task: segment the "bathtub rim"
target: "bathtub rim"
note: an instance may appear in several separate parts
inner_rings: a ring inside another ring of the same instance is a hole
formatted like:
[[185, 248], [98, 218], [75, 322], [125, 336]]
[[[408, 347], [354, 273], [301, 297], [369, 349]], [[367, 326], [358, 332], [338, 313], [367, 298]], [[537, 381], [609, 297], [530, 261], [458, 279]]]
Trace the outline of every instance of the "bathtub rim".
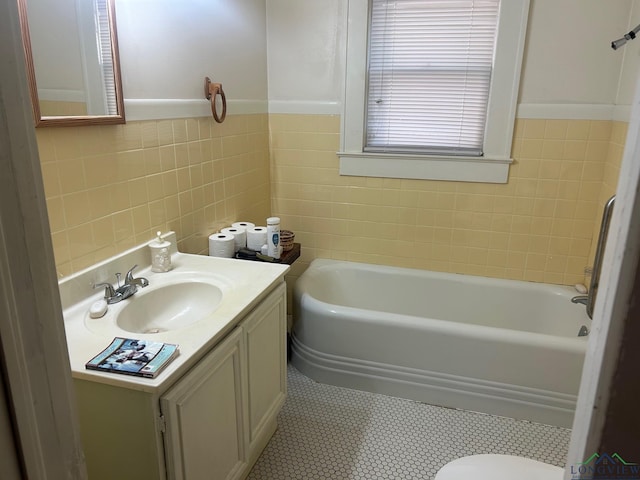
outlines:
[[[493, 284], [497, 286], [516, 286], [523, 289], [529, 290], [542, 291], [570, 299], [579, 293], [572, 286], [513, 279], [508, 279], [489, 277], [464, 273], [443, 272], [418, 268], [394, 266], [381, 264], [373, 264], [361, 262], [356, 262], [348, 260], [341, 260], [321, 258], [317, 258], [312, 260], [308, 267], [300, 276], [296, 282], [296, 287], [301, 279], [302, 280], [308, 271], [310, 276], [316, 270], [324, 270], [341, 264], [352, 265], [365, 270], [378, 270], [389, 273], [398, 272], [402, 272], [417, 276], [440, 277], [447, 280], [457, 281], [463, 278], [472, 283]], [[588, 319], [585, 312], [586, 321]]]
[[[425, 275], [459, 281], [463, 278], [476, 283], [485, 283], [489, 281], [497, 286], [516, 283], [520, 288], [532, 288], [564, 297], [569, 301], [572, 296], [570, 287], [525, 281], [500, 279], [462, 274], [455, 274], [402, 267], [394, 267], [328, 259], [314, 259], [308, 268], [297, 280], [293, 289], [293, 306], [303, 304], [317, 312], [328, 312], [332, 315], [342, 314], [357, 322], [359, 318], [358, 312], [364, 311], [374, 320], [384, 324], [384, 316], [392, 315], [407, 323], [422, 329], [427, 321], [431, 327], [442, 333], [453, 333], [473, 338], [482, 339], [493, 338], [501, 333], [501, 338], [508, 338], [520, 345], [544, 346], [553, 345], [558, 347], [562, 346], [576, 352], [585, 353], [588, 336], [566, 336], [485, 325], [473, 324], [440, 319], [367, 309], [329, 303], [314, 297], [307, 286], [316, 270], [327, 270], [341, 264], [351, 264], [368, 270], [381, 269], [390, 272], [412, 272], [416, 275]], [[585, 314], [585, 324], [591, 329], [591, 321]], [[299, 312], [294, 311], [294, 326]]]

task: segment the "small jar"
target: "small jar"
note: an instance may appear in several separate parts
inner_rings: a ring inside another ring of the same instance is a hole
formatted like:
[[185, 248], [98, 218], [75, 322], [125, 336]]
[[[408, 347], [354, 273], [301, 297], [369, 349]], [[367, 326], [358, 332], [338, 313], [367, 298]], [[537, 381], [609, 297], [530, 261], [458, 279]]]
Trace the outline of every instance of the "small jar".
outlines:
[[280, 242], [280, 217], [271, 217], [267, 219], [267, 255], [277, 259], [281, 258], [280, 257], [280, 250], [279, 246]]
[[157, 232], [157, 238], [150, 243], [149, 246], [151, 254], [151, 270], [154, 272], [168, 272], [171, 268], [171, 261], [170, 250], [171, 242], [161, 239], [161, 232]]

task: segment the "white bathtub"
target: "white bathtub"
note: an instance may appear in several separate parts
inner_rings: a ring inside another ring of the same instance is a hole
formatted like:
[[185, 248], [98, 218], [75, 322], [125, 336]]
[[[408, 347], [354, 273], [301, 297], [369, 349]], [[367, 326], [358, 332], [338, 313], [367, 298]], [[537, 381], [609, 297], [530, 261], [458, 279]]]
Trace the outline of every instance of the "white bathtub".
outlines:
[[572, 288], [535, 283], [318, 259], [314, 261], [296, 283], [294, 290], [295, 322], [292, 333], [292, 363], [302, 373], [320, 382], [412, 399], [432, 404], [483, 412], [567, 427], [571, 426], [588, 337], [577, 337], [581, 325], [591, 326], [584, 306], [571, 303], [570, 298], [577, 293]]

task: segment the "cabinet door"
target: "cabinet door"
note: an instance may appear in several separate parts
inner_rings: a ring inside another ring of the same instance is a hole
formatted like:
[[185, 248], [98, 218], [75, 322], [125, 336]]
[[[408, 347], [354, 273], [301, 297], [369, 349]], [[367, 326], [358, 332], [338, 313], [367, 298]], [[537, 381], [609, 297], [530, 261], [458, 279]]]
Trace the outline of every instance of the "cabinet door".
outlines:
[[250, 446], [248, 451], [253, 452], [256, 446], [255, 442], [265, 443], [266, 439], [260, 437], [270, 435], [272, 430], [268, 433], [264, 430], [275, 422], [275, 418], [285, 399], [286, 393], [286, 288], [283, 284], [272, 294], [251, 314], [247, 318], [244, 324], [247, 348], [249, 421], [248, 428]]
[[231, 334], [161, 398], [161, 407], [166, 420], [165, 448], [168, 478], [179, 480], [196, 480], [200, 479], [223, 480], [239, 478], [246, 465], [244, 426], [242, 380], [241, 376], [243, 353], [242, 330], [238, 328]]

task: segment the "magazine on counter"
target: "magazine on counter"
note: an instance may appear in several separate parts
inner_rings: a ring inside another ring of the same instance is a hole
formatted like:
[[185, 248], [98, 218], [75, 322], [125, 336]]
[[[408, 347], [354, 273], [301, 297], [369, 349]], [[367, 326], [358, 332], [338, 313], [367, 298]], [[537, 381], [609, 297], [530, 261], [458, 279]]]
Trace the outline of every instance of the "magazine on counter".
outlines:
[[155, 378], [157, 374], [173, 360], [178, 353], [178, 345], [137, 339], [116, 337], [109, 346], [84, 365], [87, 369], [108, 372], [151, 378]]

